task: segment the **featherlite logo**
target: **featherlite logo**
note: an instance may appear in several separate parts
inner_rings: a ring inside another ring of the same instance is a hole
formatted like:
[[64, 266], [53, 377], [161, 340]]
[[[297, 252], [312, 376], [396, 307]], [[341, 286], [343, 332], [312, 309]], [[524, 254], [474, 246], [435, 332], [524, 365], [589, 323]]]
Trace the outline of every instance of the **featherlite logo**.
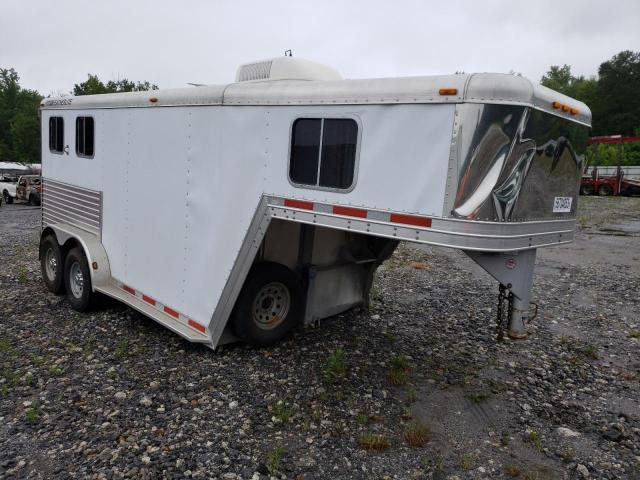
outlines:
[[50, 99], [45, 101], [44, 105], [47, 106], [66, 105], [70, 105], [74, 99], [70, 98], [63, 98], [61, 99]]

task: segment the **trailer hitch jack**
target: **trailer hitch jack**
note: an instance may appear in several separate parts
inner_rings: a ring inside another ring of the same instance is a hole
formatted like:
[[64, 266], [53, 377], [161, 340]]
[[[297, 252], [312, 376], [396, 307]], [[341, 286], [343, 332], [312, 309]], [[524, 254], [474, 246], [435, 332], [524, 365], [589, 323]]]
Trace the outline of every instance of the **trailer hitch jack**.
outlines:
[[497, 337], [500, 342], [503, 338], [503, 332], [505, 321], [505, 317], [508, 318], [507, 333], [508, 337], [515, 340], [526, 339], [528, 335], [526, 325], [533, 318], [530, 314], [530, 306], [531, 292], [536, 253], [535, 249], [517, 252], [495, 253], [464, 251], [467, 255], [477, 263], [488, 273], [499, 282], [499, 291], [497, 315]]

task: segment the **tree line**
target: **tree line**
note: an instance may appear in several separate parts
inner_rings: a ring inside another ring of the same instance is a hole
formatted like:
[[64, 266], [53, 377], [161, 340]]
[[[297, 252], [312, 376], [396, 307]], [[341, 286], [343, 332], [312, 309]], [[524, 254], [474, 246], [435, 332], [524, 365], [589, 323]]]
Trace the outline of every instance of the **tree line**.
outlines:
[[[592, 109], [593, 121], [592, 136], [620, 134], [626, 136], [640, 135], [640, 52], [622, 51], [600, 65], [596, 77], [574, 76], [569, 65], [551, 66], [540, 82], [548, 87], [584, 102]], [[20, 88], [18, 73], [12, 68], [0, 68], [0, 161], [19, 161], [27, 163], [38, 163], [40, 158], [40, 142], [38, 108], [43, 96], [34, 90]], [[82, 95], [153, 90], [159, 88], [155, 84], [145, 81], [139, 82], [131, 81], [126, 78], [104, 82], [95, 75], [89, 74], [86, 80], [74, 86], [70, 93], [74, 95]], [[590, 147], [588, 154], [589, 162], [604, 165], [640, 165], [640, 143], [628, 143], [621, 147], [614, 145], [602, 145]]]

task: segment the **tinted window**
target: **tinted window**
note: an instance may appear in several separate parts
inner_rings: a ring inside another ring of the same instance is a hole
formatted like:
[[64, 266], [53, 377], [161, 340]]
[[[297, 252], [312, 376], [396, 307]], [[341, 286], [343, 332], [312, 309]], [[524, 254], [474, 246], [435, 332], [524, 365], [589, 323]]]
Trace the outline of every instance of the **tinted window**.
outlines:
[[64, 149], [63, 142], [64, 144], [64, 122], [62, 117], [50, 117], [49, 122], [49, 147], [52, 152], [62, 153]]
[[321, 119], [299, 119], [294, 122], [293, 127], [291, 156], [290, 169], [290, 177], [293, 182], [302, 184], [317, 185], [319, 153], [321, 132]]
[[357, 123], [351, 119], [297, 119], [293, 125], [291, 154], [289, 175], [291, 180], [295, 183], [319, 187], [346, 189], [350, 188], [353, 183], [354, 178], [357, 132]]
[[357, 125], [355, 121], [350, 119], [328, 119], [324, 121], [322, 140], [322, 150], [319, 186], [347, 189], [352, 185], [354, 172], [357, 134]]
[[78, 156], [92, 157], [94, 154], [94, 119], [91, 117], [77, 117], [76, 122], [76, 152]]

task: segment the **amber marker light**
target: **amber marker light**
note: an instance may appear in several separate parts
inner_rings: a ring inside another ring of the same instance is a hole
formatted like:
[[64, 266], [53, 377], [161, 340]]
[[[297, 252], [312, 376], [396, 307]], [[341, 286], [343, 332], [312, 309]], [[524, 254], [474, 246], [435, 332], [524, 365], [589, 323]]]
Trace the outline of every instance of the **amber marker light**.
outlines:
[[156, 103], [158, 100], [158, 98], [156, 97], [150, 97], [149, 100], [151, 103]]
[[552, 107], [555, 109], [560, 109], [562, 108], [562, 104], [560, 102], [556, 101], [555, 100], [552, 104]]
[[443, 88], [439, 89], [439, 95], [444, 96], [446, 96], [457, 95], [458, 91], [457, 88]]
[[574, 108], [570, 108], [570, 114], [574, 115], [578, 114], [578, 109]]

